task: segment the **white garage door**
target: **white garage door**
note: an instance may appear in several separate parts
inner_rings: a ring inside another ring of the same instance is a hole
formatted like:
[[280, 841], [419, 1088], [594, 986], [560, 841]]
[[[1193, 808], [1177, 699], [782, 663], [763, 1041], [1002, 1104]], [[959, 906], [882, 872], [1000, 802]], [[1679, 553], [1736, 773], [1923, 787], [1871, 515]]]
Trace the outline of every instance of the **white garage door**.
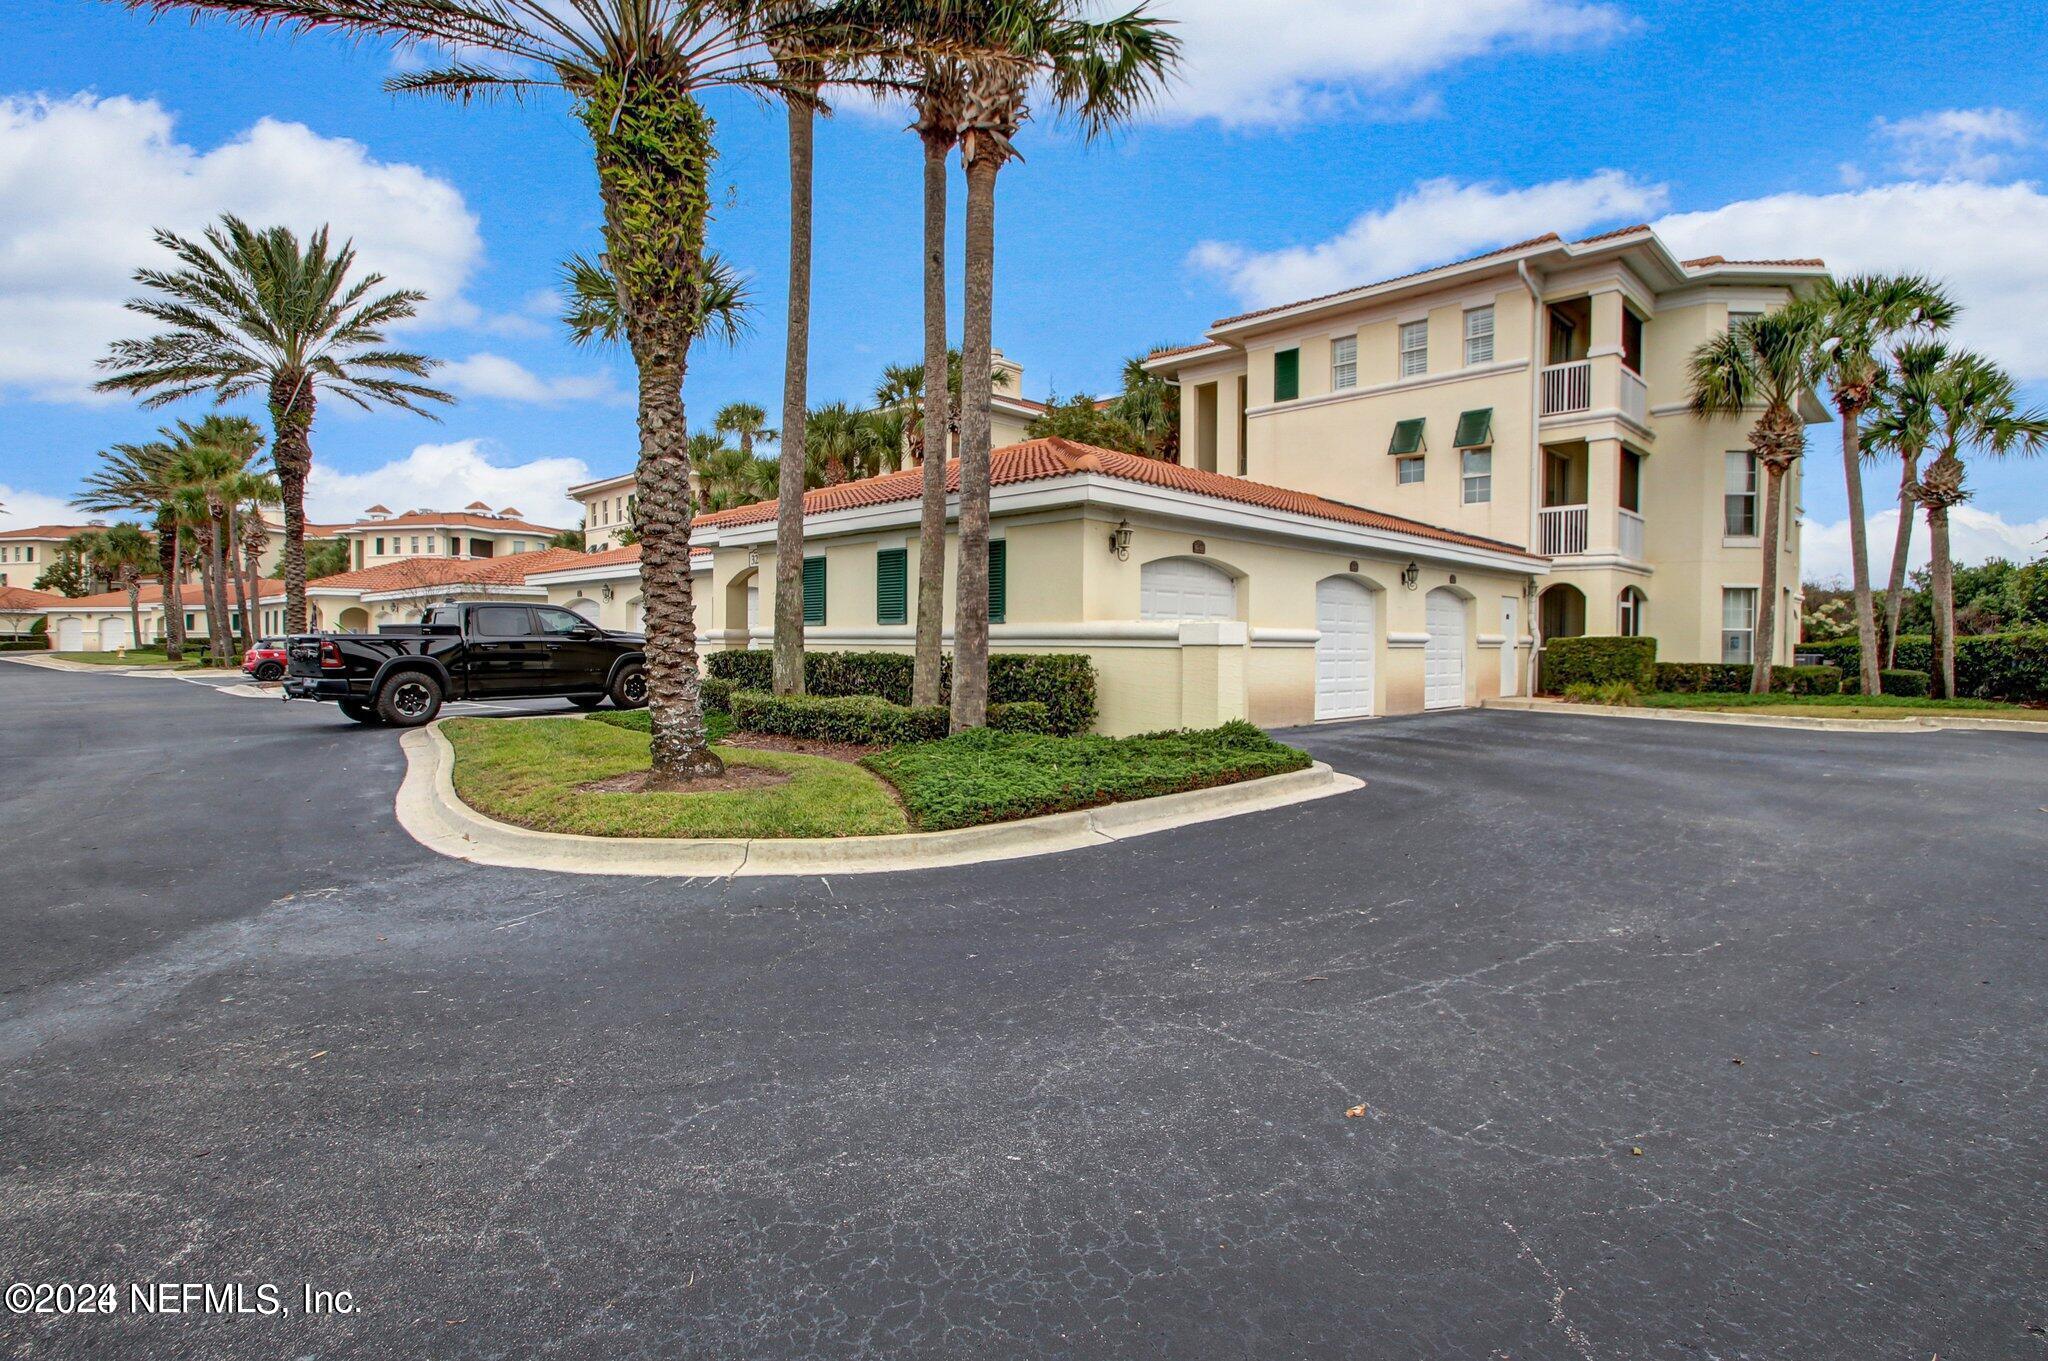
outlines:
[[566, 607], [587, 621], [595, 623], [599, 616], [600, 608], [597, 602], [586, 598], [578, 597], [568, 602]]
[[1320, 635], [1316, 647], [1316, 679], [1315, 718], [1326, 719], [1370, 716], [1372, 703], [1372, 668], [1374, 637], [1374, 603], [1371, 591], [1355, 580], [1334, 576], [1318, 583], [1316, 590], [1316, 625]]
[[1190, 559], [1168, 559], [1145, 564], [1141, 571], [1141, 618], [1147, 620], [1177, 621], [1192, 620], [1229, 620], [1237, 618], [1235, 584], [1228, 574], [1209, 564]]
[[1447, 589], [1439, 588], [1431, 592], [1426, 600], [1428, 637], [1425, 652], [1425, 709], [1463, 708], [1465, 700], [1465, 601]]
[[128, 648], [131, 644], [129, 623], [127, 619], [110, 616], [102, 620], [100, 627], [100, 647], [102, 651], [114, 651]]
[[83, 622], [77, 619], [67, 619], [60, 622], [58, 630], [58, 647], [59, 651], [74, 652], [83, 651]]

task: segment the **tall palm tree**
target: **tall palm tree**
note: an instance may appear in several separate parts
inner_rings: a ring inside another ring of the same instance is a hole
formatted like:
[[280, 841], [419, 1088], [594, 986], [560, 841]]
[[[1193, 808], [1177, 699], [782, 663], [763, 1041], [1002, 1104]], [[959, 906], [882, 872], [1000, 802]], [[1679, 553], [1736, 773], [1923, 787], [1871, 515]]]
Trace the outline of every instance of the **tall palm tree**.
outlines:
[[269, 534], [264, 519], [264, 508], [280, 500], [281, 489], [273, 477], [252, 475], [243, 489], [243, 496], [236, 508], [249, 607], [244, 614], [245, 634], [251, 642], [262, 635], [261, 557], [269, 544]]
[[[831, 403], [809, 412], [805, 445], [811, 467], [806, 480], [813, 485], [829, 486], [876, 475], [896, 452], [887, 445], [892, 429], [875, 419], [871, 413], [857, 411], [845, 403]], [[790, 451], [786, 443], [782, 456], [787, 461]], [[900, 425], [893, 428], [900, 434]]]
[[1757, 615], [1754, 624], [1751, 693], [1766, 693], [1770, 687], [1777, 628], [1777, 598], [1782, 536], [1783, 483], [1790, 469], [1805, 451], [1804, 421], [1798, 407], [1815, 384], [1820, 369], [1818, 331], [1810, 314], [1797, 308], [1759, 315], [1700, 345], [1689, 359], [1690, 410], [1697, 416], [1756, 414], [1748, 434], [1749, 447], [1767, 473], [1761, 552], [1762, 562]]
[[2000, 457], [2015, 453], [2034, 454], [2048, 446], [2048, 414], [2017, 409], [2017, 386], [2012, 377], [1995, 363], [1971, 352], [1952, 353], [1936, 374], [1933, 393], [1936, 410], [1933, 447], [1939, 451], [1913, 487], [1913, 499], [1926, 510], [1930, 539], [1931, 593], [1935, 627], [1935, 682], [1941, 697], [1955, 697], [1955, 639], [1954, 572], [1949, 533], [1950, 511], [1969, 498], [1964, 457], [1968, 452]]
[[157, 553], [148, 536], [136, 524], [118, 522], [110, 526], [74, 535], [69, 542], [75, 551], [91, 565], [93, 572], [111, 582], [127, 596], [131, 619], [130, 647], [141, 647], [143, 637], [139, 609], [140, 583], [145, 573], [156, 564]]
[[180, 422], [177, 428], [160, 427], [157, 439], [142, 444], [124, 443], [99, 452], [100, 466], [84, 479], [84, 490], [71, 502], [82, 509], [106, 513], [127, 511], [151, 516], [165, 611], [164, 643], [168, 660], [182, 660], [185, 637], [182, 591], [184, 570], [179, 518], [172, 502], [168, 468], [178, 449], [189, 441], [190, 426]]
[[1898, 515], [1880, 639], [1881, 665], [1889, 668], [1895, 659], [1908, 575], [1908, 562], [1917, 502], [1912, 492], [1920, 476], [1920, 460], [1934, 437], [1938, 406], [1935, 381], [1950, 355], [1947, 346], [1937, 341], [1915, 341], [1900, 345], [1894, 355], [1892, 368], [1883, 375], [1866, 420], [1861, 442], [1871, 454], [1890, 454], [1901, 459], [1901, 478], [1898, 496]]
[[1109, 405], [1108, 414], [1128, 429], [1142, 446], [1140, 450], [1148, 456], [1175, 463], [1179, 461], [1180, 398], [1178, 384], [1146, 369], [1144, 354], [1126, 359], [1122, 371], [1123, 390]]
[[767, 413], [758, 405], [742, 401], [735, 401], [727, 404], [718, 411], [713, 422], [713, 430], [722, 435], [729, 435], [738, 441], [738, 450], [749, 458], [756, 457], [756, 444], [777, 442], [779, 432], [767, 426]]
[[1853, 603], [1859, 647], [1861, 693], [1880, 694], [1882, 663], [1873, 608], [1861, 468], [1861, 423], [1891, 363], [1890, 347], [1901, 335], [1939, 331], [1951, 325], [1958, 309], [1937, 283], [1919, 275], [1858, 275], [1827, 281], [1796, 305], [1810, 314], [1818, 330], [1823, 373], [1839, 415], [1850, 534]]
[[[425, 295], [414, 289], [379, 291], [385, 277], [372, 272], [350, 281], [357, 259], [351, 242], [332, 249], [324, 226], [303, 244], [284, 226], [257, 230], [230, 214], [194, 241], [160, 229], [154, 239], [177, 258], [176, 269], [140, 269], [133, 278], [149, 292], [124, 305], [167, 328], [150, 337], [116, 341], [100, 365], [110, 373], [96, 388], [138, 394], [153, 408], [199, 393], [211, 393], [217, 403], [260, 390], [268, 402], [285, 519], [284, 571], [288, 625], [294, 633], [305, 629], [304, 494], [312, 457], [310, 437], [318, 396], [324, 391], [368, 411], [379, 403], [431, 417], [422, 403], [454, 401], [451, 395], [421, 383], [438, 361], [386, 346], [385, 328], [414, 316]], [[275, 6], [231, 3], [188, 6], [244, 12], [317, 9], [280, 0]]]
[[[182, 519], [193, 529], [201, 554], [202, 589], [205, 594], [210, 646], [216, 661], [231, 654], [231, 594], [246, 594], [232, 565], [238, 545], [232, 524], [232, 507], [267, 488], [252, 468], [265, 440], [259, 428], [246, 418], [213, 415], [188, 428], [188, 437], [171, 461], [166, 474]], [[246, 630], [249, 619], [245, 601], [241, 616]]]
[[959, 124], [961, 152], [967, 183], [962, 383], [965, 410], [961, 424], [959, 487], [960, 496], [951, 726], [955, 731], [984, 724], [988, 699], [989, 604], [988, 600], [995, 190], [1000, 169], [1017, 154], [1013, 139], [1028, 115], [1027, 99], [1035, 80], [1042, 82], [1055, 109], [1075, 119], [1091, 137], [1123, 125], [1155, 97], [1177, 62], [1179, 43], [1162, 20], [1147, 16], [1144, 6], [1099, 22], [1086, 19], [1086, 0], [955, 0], [947, 11], [957, 28], [965, 79]]

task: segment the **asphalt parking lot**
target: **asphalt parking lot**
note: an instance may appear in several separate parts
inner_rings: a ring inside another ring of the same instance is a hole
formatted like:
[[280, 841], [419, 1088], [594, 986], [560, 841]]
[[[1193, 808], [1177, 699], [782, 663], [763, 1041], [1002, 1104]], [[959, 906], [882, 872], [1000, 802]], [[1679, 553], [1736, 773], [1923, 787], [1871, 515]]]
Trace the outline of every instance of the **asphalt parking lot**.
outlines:
[[[172, 679], [66, 675], [0, 663], [0, 839], [8, 860], [0, 975], [0, 1279], [119, 1284], [113, 1317], [0, 1316], [0, 1351], [12, 1356], [857, 1357], [2048, 1357], [2048, 891], [2048, 735], [1826, 734], [1485, 712], [1347, 725], [1292, 735], [1368, 787], [1340, 797], [1074, 854], [976, 869], [823, 880], [651, 881], [478, 868], [423, 851], [394, 824], [398, 742], [319, 706], [240, 699]], [[132, 1282], [276, 1285], [288, 1313], [136, 1315], [126, 1292]], [[349, 1292], [350, 1313], [305, 1314], [302, 1287]]]

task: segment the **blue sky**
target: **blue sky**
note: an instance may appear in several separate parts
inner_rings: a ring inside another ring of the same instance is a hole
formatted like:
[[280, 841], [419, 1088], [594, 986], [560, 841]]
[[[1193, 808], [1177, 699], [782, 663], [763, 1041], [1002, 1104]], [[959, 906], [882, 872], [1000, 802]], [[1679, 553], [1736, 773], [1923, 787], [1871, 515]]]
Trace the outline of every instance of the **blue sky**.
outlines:
[[[2008, 364], [2048, 404], [2048, 198], [2038, 189], [2048, 128], [2048, 87], [2035, 60], [2048, 31], [2037, 4], [2003, 3], [1860, 5], [1852, 19], [1813, 3], [1636, 4], [1595, 0], [1157, 0], [1188, 41], [1187, 77], [1154, 115], [1110, 141], [1087, 144], [1058, 126], [1030, 125], [1000, 191], [997, 343], [1026, 366], [1027, 395], [1108, 390], [1123, 356], [1199, 335], [1207, 322], [1243, 306], [1369, 279], [1533, 234], [1657, 220], [1687, 253], [1823, 255], [1844, 268], [1916, 266], [1949, 279], [1970, 309], [1962, 336]], [[560, 515], [560, 484], [627, 468], [634, 444], [626, 362], [569, 346], [547, 312], [555, 263], [598, 240], [594, 182], [582, 133], [556, 102], [465, 109], [381, 92], [394, 58], [385, 47], [162, 21], [81, 0], [12, 0], [0, 21], [0, 393], [0, 525], [47, 519], [105, 443], [142, 436], [168, 416], [86, 394], [92, 358], [128, 326], [117, 309], [127, 271], [150, 260], [149, 226], [197, 227], [226, 207], [354, 235], [369, 266], [429, 288], [435, 301], [406, 342], [443, 360], [462, 401], [439, 422], [327, 408], [316, 433], [316, 514], [473, 499]], [[846, 107], [820, 133], [813, 401], [864, 397], [884, 364], [918, 352], [918, 148], [895, 111]], [[758, 323], [737, 350], [699, 350], [687, 391], [697, 422], [735, 397], [779, 408], [786, 198], [780, 111], [723, 99], [715, 245], [754, 279]], [[2048, 532], [2048, 460], [1980, 471], [1963, 553], [2021, 552]], [[1807, 502], [1810, 559], [1825, 575], [1844, 535], [1831, 428], [1816, 428]]]

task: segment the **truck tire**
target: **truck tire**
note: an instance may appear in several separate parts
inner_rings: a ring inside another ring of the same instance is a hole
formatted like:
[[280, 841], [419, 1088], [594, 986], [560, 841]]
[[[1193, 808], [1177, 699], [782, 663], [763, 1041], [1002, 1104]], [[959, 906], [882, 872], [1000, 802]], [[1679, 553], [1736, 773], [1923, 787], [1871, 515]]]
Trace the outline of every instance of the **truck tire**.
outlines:
[[442, 705], [444, 694], [441, 684], [433, 675], [422, 671], [404, 671], [392, 676], [379, 690], [376, 701], [376, 712], [382, 721], [392, 726], [411, 727], [424, 725], [433, 719]]
[[358, 723], [372, 725], [380, 723], [381, 719], [372, 705], [365, 700], [338, 700], [338, 707], [345, 716]]
[[647, 688], [644, 667], [636, 662], [622, 667], [615, 676], [608, 692], [614, 706], [622, 710], [644, 708], [647, 702]]

